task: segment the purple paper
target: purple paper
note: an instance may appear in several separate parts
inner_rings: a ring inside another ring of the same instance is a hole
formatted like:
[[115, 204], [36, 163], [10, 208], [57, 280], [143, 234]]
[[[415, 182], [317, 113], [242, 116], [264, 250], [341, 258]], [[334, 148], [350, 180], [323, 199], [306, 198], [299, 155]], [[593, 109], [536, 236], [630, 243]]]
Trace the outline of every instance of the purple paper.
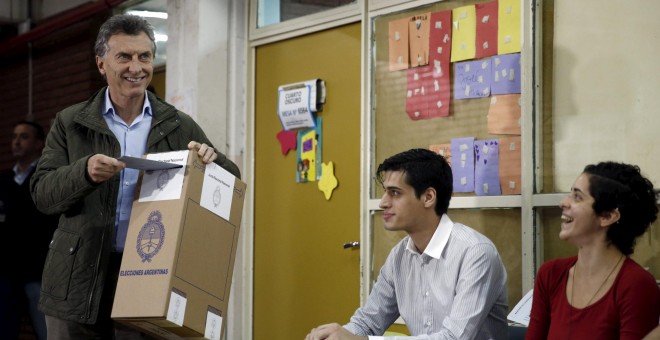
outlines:
[[520, 53], [514, 53], [512, 54], [496, 55], [491, 58], [492, 68], [493, 72], [491, 86], [491, 93], [495, 95], [500, 94], [508, 94], [521, 93], [520, 64]]
[[454, 63], [454, 99], [478, 98], [487, 97], [490, 95], [491, 81], [491, 58], [464, 62], [458, 62]]
[[474, 146], [474, 137], [466, 137], [464, 138], [455, 138], [451, 140], [451, 148], [452, 162], [451, 164], [453, 176], [453, 192], [474, 192], [474, 154], [473, 150]]
[[478, 196], [485, 196], [500, 195], [501, 193], [499, 173], [499, 144], [498, 140], [495, 139], [491, 140], [479, 140], [474, 143], [475, 167], [475, 191]]

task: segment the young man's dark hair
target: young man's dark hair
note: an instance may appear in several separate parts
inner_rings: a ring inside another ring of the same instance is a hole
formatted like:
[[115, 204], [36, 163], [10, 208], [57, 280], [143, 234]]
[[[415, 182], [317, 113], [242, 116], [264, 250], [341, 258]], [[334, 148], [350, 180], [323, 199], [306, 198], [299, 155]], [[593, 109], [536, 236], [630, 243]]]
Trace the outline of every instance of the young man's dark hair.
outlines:
[[413, 187], [418, 198], [426, 188], [431, 187], [435, 188], [438, 194], [438, 203], [436, 206], [436, 213], [440, 216], [447, 212], [449, 204], [453, 191], [453, 177], [451, 168], [445, 158], [430, 150], [418, 148], [405, 151], [387, 158], [383, 163], [379, 165], [376, 175], [378, 183], [382, 185], [383, 181], [383, 173], [387, 171], [401, 171], [405, 173], [406, 182]]

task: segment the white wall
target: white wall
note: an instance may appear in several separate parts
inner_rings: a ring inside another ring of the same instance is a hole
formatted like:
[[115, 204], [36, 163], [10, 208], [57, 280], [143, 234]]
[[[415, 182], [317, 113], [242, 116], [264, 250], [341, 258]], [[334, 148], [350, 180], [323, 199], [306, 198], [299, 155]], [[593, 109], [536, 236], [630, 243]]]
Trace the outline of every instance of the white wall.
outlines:
[[[225, 154], [238, 165], [244, 175], [246, 166], [243, 158], [245, 151], [246, 87], [247, 73], [246, 68], [247, 24], [246, 5], [244, 0], [168, 0], [168, 32], [166, 78], [166, 100], [188, 113], [199, 123], [219, 151]], [[245, 262], [243, 254], [253, 246], [246, 241], [245, 232], [241, 230], [229, 303], [226, 339], [241, 339], [246, 329], [251, 323], [250, 316], [243, 313], [243, 307], [252, 303], [246, 291], [252, 290], [250, 284], [245, 282], [245, 270], [252, 270]]]
[[660, 64], [658, 60], [660, 49], [660, 21], [656, 18], [660, 10], [660, 0], [640, 0], [636, 1], [616, 0], [608, 1], [606, 5], [600, 0], [555, 0], [553, 116], [555, 175], [557, 191], [569, 191], [574, 180], [586, 164], [607, 160], [621, 161], [636, 164], [649, 176], [656, 186], [660, 183], [660, 146], [656, 143], [660, 124], [660, 97], [657, 93], [660, 88]]

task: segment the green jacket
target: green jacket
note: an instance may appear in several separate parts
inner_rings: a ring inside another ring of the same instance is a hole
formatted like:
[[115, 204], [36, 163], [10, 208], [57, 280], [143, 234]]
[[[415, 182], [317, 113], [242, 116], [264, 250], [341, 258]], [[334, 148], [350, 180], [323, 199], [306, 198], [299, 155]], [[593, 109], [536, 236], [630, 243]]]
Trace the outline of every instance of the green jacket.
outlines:
[[[39, 307], [45, 314], [81, 323], [92, 324], [96, 322], [106, 274], [106, 269], [112, 248], [119, 183], [118, 175], [100, 184], [91, 183], [86, 175], [87, 161], [94, 154], [104, 154], [115, 158], [120, 157], [120, 144], [104, 120], [101, 113], [106, 87], [86, 101], [69, 107], [58, 113], [47, 137], [42, 156], [30, 183], [31, 192], [37, 208], [45, 214], [60, 214], [59, 225], [53, 236], [44, 269]], [[152, 125], [147, 142], [147, 153], [186, 150], [188, 143], [192, 140], [212, 145], [198, 124], [189, 116], [150, 93], [148, 93], [152, 109]], [[239, 178], [240, 174], [238, 167], [219, 152], [215, 162]]]

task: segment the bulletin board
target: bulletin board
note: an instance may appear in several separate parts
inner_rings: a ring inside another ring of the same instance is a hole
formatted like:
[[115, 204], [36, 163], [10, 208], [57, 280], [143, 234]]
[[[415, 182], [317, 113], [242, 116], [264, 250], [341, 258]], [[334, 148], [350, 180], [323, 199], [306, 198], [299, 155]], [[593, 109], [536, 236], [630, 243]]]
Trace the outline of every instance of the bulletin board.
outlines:
[[[464, 99], [455, 100], [453, 67], [450, 73], [452, 87], [450, 96], [448, 116], [425, 119], [411, 119], [406, 111], [407, 84], [408, 82], [406, 70], [391, 71], [389, 26], [391, 22], [429, 13], [445, 11], [468, 5], [492, 3], [493, 1], [488, 1], [447, 1], [402, 12], [378, 17], [373, 21], [374, 31], [373, 89], [374, 125], [374, 164], [379, 164], [386, 158], [394, 154], [414, 147], [427, 148], [432, 144], [443, 144], [450, 143], [452, 138], [473, 137], [477, 140], [496, 139], [510, 136], [501, 134], [492, 134], [488, 132], [488, 114], [492, 97]], [[371, 198], [378, 198], [382, 193], [376, 187]], [[475, 193], [455, 193], [456, 196], [473, 196]]]

